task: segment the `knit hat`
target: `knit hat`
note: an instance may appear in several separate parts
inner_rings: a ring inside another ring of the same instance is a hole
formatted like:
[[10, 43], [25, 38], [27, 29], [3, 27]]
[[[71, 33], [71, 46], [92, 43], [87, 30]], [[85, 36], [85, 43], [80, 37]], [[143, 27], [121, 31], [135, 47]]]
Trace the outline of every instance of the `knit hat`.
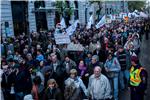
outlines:
[[131, 61], [135, 61], [133, 62], [138, 63], [138, 61], [139, 61], [137, 56], [132, 56], [131, 59]]

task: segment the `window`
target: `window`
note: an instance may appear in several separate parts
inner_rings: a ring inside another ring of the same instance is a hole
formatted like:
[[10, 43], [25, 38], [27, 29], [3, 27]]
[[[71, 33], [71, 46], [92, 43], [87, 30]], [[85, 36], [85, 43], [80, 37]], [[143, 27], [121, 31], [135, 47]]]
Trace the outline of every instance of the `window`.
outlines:
[[76, 1], [74, 1], [75, 5], [75, 9], [76, 8], [74, 12], [75, 18], [75, 20], [79, 18], [78, 11], [78, 2]]
[[7, 22], [5, 22], [5, 28], [8, 27], [9, 27], [9, 23]]
[[27, 33], [28, 24], [27, 23], [28, 17], [27, 19], [28, 15], [27, 17], [28, 13], [28, 3], [24, 1], [11, 1], [12, 12], [13, 24], [14, 28], [14, 32], [16, 36], [23, 33], [23, 32]]
[[[36, 23], [37, 31], [43, 30], [47, 30], [48, 29], [47, 26], [46, 13], [47, 12], [42, 12], [36, 11], [38, 12], [35, 12]], [[34, 5], [35, 9], [39, 9], [41, 7], [45, 7], [45, 2], [43, 1], [35, 1]]]

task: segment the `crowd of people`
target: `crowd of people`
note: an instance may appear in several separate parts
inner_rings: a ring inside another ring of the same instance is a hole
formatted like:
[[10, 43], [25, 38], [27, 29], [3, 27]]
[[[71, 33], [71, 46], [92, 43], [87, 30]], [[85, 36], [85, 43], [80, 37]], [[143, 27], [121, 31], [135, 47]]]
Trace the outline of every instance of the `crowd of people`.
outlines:
[[[81, 100], [85, 99], [98, 100], [118, 100], [119, 95], [119, 91], [123, 91], [129, 87], [130, 87], [131, 91], [131, 100], [143, 100], [147, 82], [146, 83], [147, 76], [146, 72], [143, 67], [142, 68], [139, 61], [140, 49], [140, 44], [142, 41], [143, 35], [146, 35], [146, 39], [148, 39], [148, 34], [150, 31], [150, 21], [143, 19], [135, 19], [128, 22], [119, 21], [115, 21], [98, 29], [97, 30], [93, 24], [90, 29], [86, 29], [86, 26], [78, 25], [74, 34], [70, 36], [71, 42], [75, 44], [80, 44], [84, 47], [84, 51], [71, 51], [67, 50], [67, 44], [57, 45], [54, 38], [55, 31], [56, 30], [52, 29], [47, 32], [32, 32], [30, 36], [23, 33], [18, 36], [13, 37], [9, 38], [2, 38], [2, 43], [1, 78], [1, 87], [4, 100], [52, 100], [50, 99], [59, 100]], [[65, 30], [61, 31], [65, 34]]]

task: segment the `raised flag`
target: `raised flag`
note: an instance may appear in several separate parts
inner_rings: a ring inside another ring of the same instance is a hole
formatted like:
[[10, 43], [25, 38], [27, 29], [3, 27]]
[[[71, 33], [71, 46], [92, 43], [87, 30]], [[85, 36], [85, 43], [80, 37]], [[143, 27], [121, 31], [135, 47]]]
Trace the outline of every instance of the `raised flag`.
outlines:
[[66, 28], [66, 24], [64, 18], [62, 17], [60, 24], [61, 25], [61, 29]]
[[88, 29], [91, 28], [91, 25], [94, 24], [94, 19], [92, 14], [90, 17], [86, 28]]
[[77, 25], [79, 22], [79, 20], [76, 20], [73, 24], [66, 29], [66, 31], [68, 35], [72, 35], [76, 29]]
[[106, 18], [105, 15], [104, 15], [101, 20], [97, 23], [96, 27], [97, 29], [103, 26], [103, 24], [104, 26], [106, 22]]

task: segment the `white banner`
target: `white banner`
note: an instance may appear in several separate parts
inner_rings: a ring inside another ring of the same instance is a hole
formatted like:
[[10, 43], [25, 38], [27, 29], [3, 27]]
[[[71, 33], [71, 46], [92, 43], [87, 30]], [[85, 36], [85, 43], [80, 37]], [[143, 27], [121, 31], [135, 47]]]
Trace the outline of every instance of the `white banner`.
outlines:
[[70, 43], [70, 39], [69, 35], [65, 34], [54, 34], [54, 36], [56, 44], [69, 44]]

